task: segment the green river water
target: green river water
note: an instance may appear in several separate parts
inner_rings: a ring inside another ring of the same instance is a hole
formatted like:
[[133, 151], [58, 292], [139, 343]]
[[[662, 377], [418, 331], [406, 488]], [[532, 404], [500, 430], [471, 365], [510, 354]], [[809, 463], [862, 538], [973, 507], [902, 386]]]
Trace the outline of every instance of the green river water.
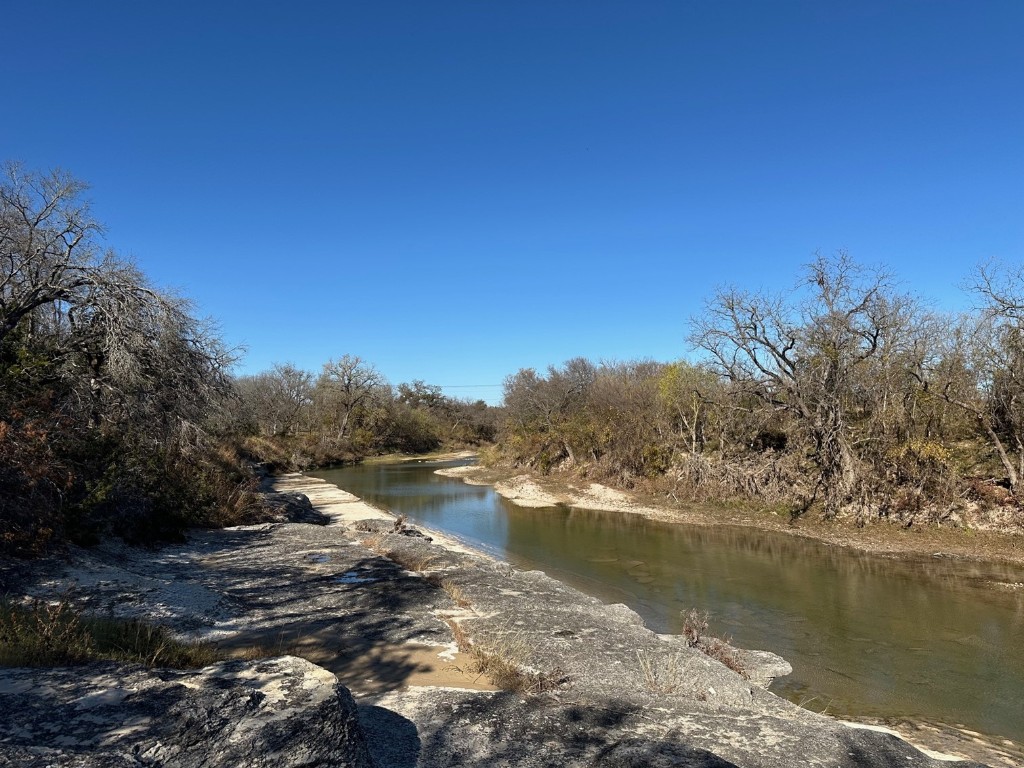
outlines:
[[634, 515], [557, 507], [538, 509], [522, 508], [498, 496], [490, 486], [475, 486], [434, 474], [435, 469], [469, 462], [422, 462], [369, 464], [319, 472], [315, 474], [360, 497], [428, 527], [448, 533], [519, 568], [538, 569], [600, 599], [630, 605], [656, 632], [679, 632], [682, 612], [694, 607], [712, 614], [711, 633], [731, 637], [736, 646], [774, 651], [792, 663], [794, 673], [773, 683], [772, 691], [809, 708], [839, 716], [913, 719], [951, 724], [1024, 743], [1024, 587], [1024, 569], [935, 557], [888, 559], [781, 534], [734, 527], [698, 527], [657, 523]]

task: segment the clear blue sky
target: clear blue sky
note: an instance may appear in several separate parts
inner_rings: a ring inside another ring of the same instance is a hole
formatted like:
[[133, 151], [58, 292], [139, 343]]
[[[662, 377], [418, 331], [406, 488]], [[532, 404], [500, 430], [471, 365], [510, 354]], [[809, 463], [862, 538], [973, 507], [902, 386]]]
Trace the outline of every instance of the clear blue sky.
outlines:
[[[1024, 1], [897, 2], [557, 1], [531, 2], [84, 2], [8, 3], [3, 13], [0, 155], [38, 169], [61, 166], [87, 181], [110, 245], [134, 258], [158, 284], [177, 287], [220, 322], [226, 340], [249, 348], [239, 371], [252, 372], [286, 360], [314, 370], [328, 358], [357, 353], [396, 383], [418, 378], [440, 385], [499, 384], [508, 373], [584, 355], [595, 359], [676, 358], [686, 355], [687, 320], [718, 285], [787, 288], [815, 250], [847, 249], [858, 261], [887, 264], [914, 292], [944, 308], [963, 305], [957, 286], [980, 260], [996, 257], [1019, 265], [1024, 251]], [[501, 388], [448, 390], [453, 395], [499, 399]]]

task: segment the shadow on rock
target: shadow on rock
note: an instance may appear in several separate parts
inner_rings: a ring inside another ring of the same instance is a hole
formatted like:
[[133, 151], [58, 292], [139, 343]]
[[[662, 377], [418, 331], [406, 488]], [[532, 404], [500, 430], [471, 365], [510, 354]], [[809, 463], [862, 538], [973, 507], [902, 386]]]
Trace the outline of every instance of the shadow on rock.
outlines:
[[416, 725], [404, 717], [386, 708], [375, 706], [359, 706], [358, 711], [359, 722], [369, 746], [370, 753], [376, 765], [391, 768], [415, 768], [420, 764], [421, 744]]

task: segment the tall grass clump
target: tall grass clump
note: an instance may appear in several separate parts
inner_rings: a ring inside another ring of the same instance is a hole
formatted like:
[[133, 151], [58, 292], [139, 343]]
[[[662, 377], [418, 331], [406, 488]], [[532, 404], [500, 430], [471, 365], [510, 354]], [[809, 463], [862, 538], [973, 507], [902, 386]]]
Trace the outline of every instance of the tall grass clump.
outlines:
[[51, 604], [37, 599], [26, 605], [17, 604], [5, 599], [0, 602], [0, 667], [42, 667], [69, 666], [104, 660], [136, 663], [151, 667], [192, 668], [205, 666], [221, 659], [222, 655], [213, 645], [182, 642], [174, 639], [166, 628], [133, 619], [86, 617], [65, 598]]

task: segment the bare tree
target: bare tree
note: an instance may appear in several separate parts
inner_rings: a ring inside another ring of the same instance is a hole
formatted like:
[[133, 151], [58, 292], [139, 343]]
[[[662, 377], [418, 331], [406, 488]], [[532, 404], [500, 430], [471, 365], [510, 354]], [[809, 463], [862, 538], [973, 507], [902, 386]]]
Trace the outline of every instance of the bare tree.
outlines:
[[1005, 472], [1012, 492], [1019, 496], [1024, 478], [1024, 269], [1007, 267], [988, 262], [977, 269], [971, 288], [982, 302], [976, 314], [962, 317], [953, 326], [942, 355], [919, 368], [916, 374], [925, 391], [958, 409], [972, 419], [987, 437]]
[[357, 408], [367, 405], [378, 390], [387, 384], [384, 378], [375, 368], [358, 357], [347, 354], [336, 360], [330, 360], [324, 365], [317, 386], [321, 396], [332, 413], [337, 427], [337, 439], [342, 440], [348, 436], [352, 417]]
[[813, 458], [820, 471], [819, 489], [824, 492], [827, 514], [834, 514], [848, 498], [861, 474], [850, 421], [858, 416], [851, 409], [874, 361], [886, 356], [901, 343], [915, 307], [911, 300], [896, 293], [888, 273], [859, 266], [844, 253], [828, 258], [819, 255], [810, 265], [795, 297], [782, 297], [725, 288], [708, 302], [704, 314], [692, 321], [691, 343], [707, 352], [713, 369], [738, 385], [736, 393], [753, 395], [769, 406], [790, 413], [809, 438]]
[[578, 421], [577, 417], [586, 406], [590, 390], [596, 378], [596, 367], [584, 358], [572, 358], [560, 367], [549, 366], [547, 376], [538, 375], [533, 369], [522, 369], [504, 380], [504, 402], [508, 419], [522, 433], [539, 435], [545, 446], [540, 452], [544, 457], [542, 464], [553, 464], [567, 457], [571, 463], [576, 461], [574, 445], [578, 440], [572, 439], [570, 422]]
[[81, 198], [87, 186], [61, 170], [46, 174], [29, 172], [16, 164], [10, 163], [5, 166], [3, 179], [0, 183], [0, 342], [34, 311], [41, 307], [70, 299], [76, 291], [93, 286], [106, 257], [101, 256], [95, 239], [102, 229], [92, 217], [88, 203]]
[[547, 431], [553, 431], [559, 419], [585, 403], [586, 396], [596, 377], [596, 367], [584, 358], [573, 358], [560, 367], [549, 366], [547, 376], [542, 376], [532, 369], [522, 369], [515, 374], [507, 377], [504, 382], [504, 401], [510, 417], [522, 423], [539, 422]]
[[303, 413], [312, 402], [313, 388], [313, 375], [289, 363], [276, 363], [270, 370], [237, 380], [236, 386], [247, 406], [251, 418], [255, 420], [261, 431], [272, 436], [280, 434], [287, 435], [294, 431]]
[[[155, 290], [135, 266], [109, 251], [101, 255], [98, 240], [101, 229], [82, 196], [87, 187], [64, 172], [32, 173], [10, 163], [0, 186], [0, 345], [17, 331], [25, 342], [45, 349], [50, 365], [78, 396], [77, 404], [87, 412], [90, 427], [133, 419], [166, 426], [165, 433], [194, 431], [211, 404], [228, 390], [226, 371], [233, 359], [208, 321], [196, 318], [189, 302], [168, 292]], [[74, 408], [76, 399], [66, 399], [61, 407]]]

